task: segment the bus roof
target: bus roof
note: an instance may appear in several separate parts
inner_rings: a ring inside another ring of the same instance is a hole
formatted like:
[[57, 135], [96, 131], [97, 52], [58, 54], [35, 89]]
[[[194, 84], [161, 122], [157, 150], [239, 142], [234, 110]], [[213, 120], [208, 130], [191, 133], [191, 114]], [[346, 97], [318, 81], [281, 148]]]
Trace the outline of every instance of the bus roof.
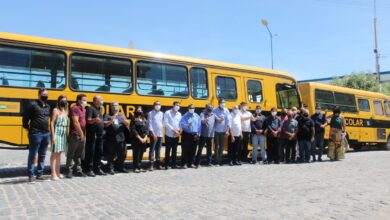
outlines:
[[298, 83], [303, 85], [306, 84], [312, 87], [325, 90], [329, 90], [338, 92], [349, 93], [362, 96], [366, 96], [379, 98], [386, 99], [390, 99], [390, 96], [388, 96], [382, 93], [376, 92], [367, 91], [363, 90], [355, 89], [345, 87], [337, 86], [326, 84], [319, 83], [315, 82], [307, 82], [303, 83]]
[[148, 57], [157, 59], [177, 61], [197, 64], [235, 69], [246, 71], [262, 73], [270, 74], [278, 76], [285, 78], [290, 78], [294, 80], [293, 75], [285, 72], [256, 67], [228, 63], [188, 57], [173, 55], [163, 54], [156, 52], [150, 52], [139, 50], [109, 46], [106, 46], [93, 44], [62, 40], [40, 37], [25, 35], [2, 32], [0, 32], [0, 39], [12, 41], [17, 41], [38, 44], [77, 49], [93, 51], [106, 52], [120, 54], [130, 55], [144, 57]]

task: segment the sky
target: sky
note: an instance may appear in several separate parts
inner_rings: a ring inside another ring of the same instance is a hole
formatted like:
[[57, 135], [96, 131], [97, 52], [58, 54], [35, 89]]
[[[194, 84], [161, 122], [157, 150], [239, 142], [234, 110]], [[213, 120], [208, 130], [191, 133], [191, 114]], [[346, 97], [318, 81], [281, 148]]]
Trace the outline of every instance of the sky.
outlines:
[[[270, 37], [265, 26], [261, 24], [261, 19], [268, 19], [270, 29], [273, 34], [274, 62], [274, 69], [291, 73], [299, 80], [336, 76], [361, 71], [375, 71], [373, 18], [374, 14], [373, 0], [197, 0], [104, 0], [85, 1], [77, 0], [58, 1], [48, 0], [22, 1], [2, 1], [0, 17], [0, 31], [98, 44], [122, 47], [128, 47], [130, 42], [137, 49], [247, 65], [271, 69]], [[377, 0], [378, 34], [379, 51], [381, 55], [381, 71], [390, 71], [390, 0]]]

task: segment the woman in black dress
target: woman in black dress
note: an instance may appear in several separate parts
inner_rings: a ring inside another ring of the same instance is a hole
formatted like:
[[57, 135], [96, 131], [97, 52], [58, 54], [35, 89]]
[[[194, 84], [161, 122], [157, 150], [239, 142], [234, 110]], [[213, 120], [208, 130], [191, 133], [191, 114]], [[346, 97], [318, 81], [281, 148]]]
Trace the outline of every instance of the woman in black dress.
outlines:
[[145, 170], [141, 169], [141, 162], [145, 151], [147, 146], [147, 140], [149, 132], [148, 125], [148, 123], [143, 113], [142, 107], [138, 106], [136, 109], [134, 118], [131, 122], [131, 130], [133, 137], [132, 141], [133, 157], [133, 169], [135, 173], [145, 172]]

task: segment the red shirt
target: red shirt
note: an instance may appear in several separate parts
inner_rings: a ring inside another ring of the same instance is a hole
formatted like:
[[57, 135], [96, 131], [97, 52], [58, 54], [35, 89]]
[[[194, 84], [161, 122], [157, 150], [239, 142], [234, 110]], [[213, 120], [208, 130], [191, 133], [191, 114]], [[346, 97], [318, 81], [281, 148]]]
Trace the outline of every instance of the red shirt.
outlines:
[[81, 128], [85, 133], [86, 121], [86, 109], [81, 106], [77, 105], [75, 105], [71, 108], [70, 115], [71, 120], [70, 129], [70, 133], [73, 134], [78, 135], [78, 134], [75, 128], [74, 128], [72, 116], [78, 116], [79, 118], [79, 123]]

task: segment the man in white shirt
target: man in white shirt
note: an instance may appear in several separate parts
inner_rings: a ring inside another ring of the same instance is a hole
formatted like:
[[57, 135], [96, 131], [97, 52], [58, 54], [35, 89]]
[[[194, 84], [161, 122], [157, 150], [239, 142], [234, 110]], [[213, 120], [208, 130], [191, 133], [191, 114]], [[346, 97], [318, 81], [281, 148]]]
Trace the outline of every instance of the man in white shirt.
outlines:
[[[160, 159], [160, 152], [162, 144], [163, 130], [163, 117], [164, 115], [162, 111], [160, 111], [161, 107], [161, 103], [159, 101], [155, 101], [154, 104], [154, 109], [148, 113], [149, 128], [150, 134], [150, 141], [149, 158], [150, 166], [149, 171], [153, 171], [154, 167], [154, 163], [155, 164], [157, 169], [160, 169], [161, 162]], [[156, 162], [154, 159], [154, 154], [156, 157]]]
[[237, 165], [242, 165], [239, 161], [239, 153], [240, 143], [243, 137], [241, 123], [241, 113], [237, 105], [232, 108], [230, 126], [230, 140], [228, 152], [229, 164], [230, 166]]
[[[181, 133], [180, 121], [181, 121], [182, 116], [180, 112], [179, 113], [180, 107], [180, 103], [177, 101], [175, 101], [172, 108], [164, 113], [165, 135], [165, 141], [166, 145], [165, 154], [165, 169], [167, 170], [169, 165], [173, 168], [177, 168], [176, 162], [177, 152], [177, 148], [179, 137]], [[172, 149], [172, 153], [171, 155], [171, 151]]]
[[241, 161], [246, 162], [247, 162], [248, 158], [248, 146], [250, 138], [251, 130], [251, 125], [252, 113], [249, 111], [247, 111], [247, 103], [242, 101], [240, 106], [241, 108], [241, 124], [243, 137], [241, 146], [240, 153], [239, 153]]

